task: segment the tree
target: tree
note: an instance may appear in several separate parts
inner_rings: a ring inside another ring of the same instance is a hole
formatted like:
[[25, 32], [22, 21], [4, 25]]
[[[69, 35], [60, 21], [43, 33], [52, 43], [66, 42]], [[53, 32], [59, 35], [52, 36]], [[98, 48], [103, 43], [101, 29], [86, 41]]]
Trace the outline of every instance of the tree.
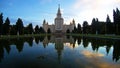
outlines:
[[10, 33], [10, 21], [8, 17], [7, 17], [4, 24], [3, 25], [3, 30], [4, 28], [3, 34], [6, 35]]
[[77, 33], [81, 33], [81, 26], [78, 22], [77, 29]]
[[106, 22], [106, 34], [112, 34], [114, 30], [113, 29], [113, 24], [112, 24], [110, 19], [109, 16], [110, 15], [107, 15]]
[[37, 24], [35, 27], [35, 34], [36, 34], [40, 33], [39, 28], [39, 26]]
[[12, 25], [10, 26], [11, 30], [10, 28], [10, 34], [12, 35], [16, 35], [17, 34], [16, 25]]
[[50, 28], [48, 28], [47, 33], [50, 34], [51, 32]]
[[87, 34], [88, 32], [88, 23], [89, 22], [85, 21], [83, 23], [83, 34]]
[[40, 31], [39, 29], [40, 33], [45, 33], [45, 29], [44, 31], [43, 27], [40, 27]]
[[25, 27], [24, 28], [24, 34], [32, 34], [33, 32], [33, 27], [31, 22], [30, 24]]
[[27, 27], [29, 35], [30, 34], [34, 33], [33, 32], [33, 26], [31, 22]]
[[113, 10], [113, 14], [114, 26], [115, 30], [114, 28], [115, 34], [118, 34], [116, 35], [120, 34], [120, 12], [118, 8], [116, 8], [116, 10], [117, 11]]
[[91, 32], [92, 34], [96, 34], [98, 30], [98, 18], [95, 19], [95, 18], [92, 19], [91, 28]]
[[77, 29], [75, 25], [74, 28], [74, 30], [72, 30], [72, 33], [77, 33]]
[[66, 33], [70, 33], [70, 31], [71, 30], [67, 29]]
[[1, 13], [0, 16], [0, 35], [2, 35], [2, 31], [3, 19], [3, 13]]
[[113, 10], [113, 17], [114, 25], [116, 22], [116, 12], [117, 11]]
[[21, 34], [25, 34], [23, 33], [24, 29], [22, 18], [21, 20], [19, 17], [16, 23], [16, 28], [17, 32], [21, 35]]

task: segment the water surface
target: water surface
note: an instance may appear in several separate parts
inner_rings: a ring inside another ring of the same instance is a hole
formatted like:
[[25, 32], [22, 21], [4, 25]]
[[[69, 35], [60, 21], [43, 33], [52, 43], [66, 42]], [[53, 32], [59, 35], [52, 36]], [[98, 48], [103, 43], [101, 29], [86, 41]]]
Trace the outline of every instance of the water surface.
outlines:
[[73, 36], [64, 36], [60, 37], [50, 36], [42, 36], [40, 37], [23, 38], [13, 39], [0, 40], [0, 68], [120, 68], [120, 59], [119, 61], [120, 55], [120, 40], [116, 40], [100, 39], [86, 38]]

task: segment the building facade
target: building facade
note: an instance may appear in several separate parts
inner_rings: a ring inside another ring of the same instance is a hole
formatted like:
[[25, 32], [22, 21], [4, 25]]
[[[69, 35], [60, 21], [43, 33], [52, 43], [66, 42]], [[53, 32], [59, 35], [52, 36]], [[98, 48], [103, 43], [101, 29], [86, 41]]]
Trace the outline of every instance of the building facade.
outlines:
[[56, 17], [54, 20], [54, 24], [50, 25], [49, 26], [48, 21], [47, 23], [45, 19], [43, 22], [43, 28], [45, 31], [46, 33], [48, 29], [50, 29], [52, 33], [66, 33], [67, 30], [70, 30], [71, 33], [73, 29], [74, 31], [75, 23], [74, 18], [73, 21], [68, 25], [64, 24], [64, 19], [62, 18], [61, 9], [60, 11], [60, 7], [59, 5]]

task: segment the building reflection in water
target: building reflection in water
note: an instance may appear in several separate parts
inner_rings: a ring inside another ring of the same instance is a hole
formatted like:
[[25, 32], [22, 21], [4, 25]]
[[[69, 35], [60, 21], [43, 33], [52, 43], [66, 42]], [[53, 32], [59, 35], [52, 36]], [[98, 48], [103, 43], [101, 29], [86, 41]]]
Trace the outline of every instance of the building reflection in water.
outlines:
[[43, 41], [43, 45], [45, 49], [47, 45], [48, 47], [48, 43], [55, 43], [55, 46], [54, 46], [58, 56], [58, 58], [59, 64], [62, 57], [62, 52], [64, 49], [64, 44], [66, 43], [70, 43], [74, 49], [75, 45], [75, 43], [76, 39], [74, 42], [74, 38], [71, 37], [73, 36], [59, 36], [61, 37], [55, 36], [46, 36]]
[[63, 38], [55, 38], [55, 49], [57, 50], [58, 58], [58, 59], [60, 63], [62, 51], [64, 47], [63, 42]]
[[[55, 49], [58, 56], [58, 61], [61, 62], [60, 60], [62, 59], [62, 53], [64, 49], [65, 44], [66, 45], [65, 43], [69, 43], [71, 48], [72, 45], [72, 49], [73, 48], [77, 47], [75, 45], [76, 40], [79, 46], [80, 45], [82, 44], [80, 43], [84, 43], [81, 45], [85, 48], [88, 47], [89, 43], [91, 43], [92, 50], [94, 51], [98, 51], [100, 47], [101, 47], [105, 46], [106, 50], [106, 54], [108, 54], [111, 48], [113, 47], [113, 49], [112, 56], [114, 56], [110, 58], [114, 59], [112, 60], [117, 62], [120, 58], [120, 42], [119, 42], [120, 40], [115, 40], [101, 39], [89, 38], [74, 36], [64, 36], [60, 37], [50, 36], [40, 36], [42, 37], [37, 37], [33, 38], [33, 37], [28, 38], [24, 38], [12, 39], [0, 40], [0, 63], [3, 58], [4, 60], [4, 49], [6, 50], [8, 54], [9, 54], [9, 53], [11, 49], [11, 45], [16, 45], [16, 49], [17, 49], [19, 53], [22, 52], [22, 51], [24, 47], [24, 43], [26, 42], [30, 45], [28, 46], [31, 47], [33, 46], [33, 41], [34, 39], [36, 44], [38, 44], [40, 42], [44, 43], [43, 44], [44, 49], [45, 48], [47, 47], [49, 43], [55, 43], [54, 49]], [[82, 40], [84, 41], [81, 41]]]

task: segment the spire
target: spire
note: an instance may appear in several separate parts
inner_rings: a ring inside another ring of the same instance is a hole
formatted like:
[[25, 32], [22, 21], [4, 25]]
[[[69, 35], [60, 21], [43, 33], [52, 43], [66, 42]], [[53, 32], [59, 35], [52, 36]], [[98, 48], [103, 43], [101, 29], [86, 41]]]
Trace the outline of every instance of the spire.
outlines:
[[58, 8], [60, 8], [60, 4], [58, 4]]
[[58, 4], [58, 14], [61, 14], [60, 8], [60, 4]]
[[60, 4], [58, 4], [58, 8], [57, 17], [61, 17], [61, 15]]

